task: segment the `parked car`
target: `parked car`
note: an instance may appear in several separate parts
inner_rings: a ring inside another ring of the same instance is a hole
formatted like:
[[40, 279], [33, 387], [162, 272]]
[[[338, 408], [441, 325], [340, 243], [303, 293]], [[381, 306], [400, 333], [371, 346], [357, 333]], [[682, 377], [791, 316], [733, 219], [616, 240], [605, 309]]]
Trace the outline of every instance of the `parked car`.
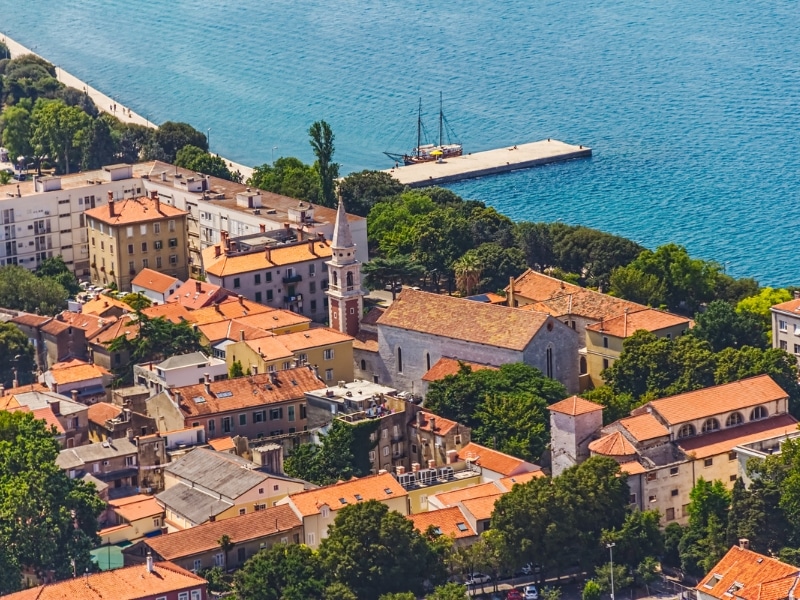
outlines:
[[403, 288], [401, 283], [394, 284], [394, 287], [391, 283], [385, 285], [384, 289], [387, 291], [401, 292]]
[[529, 585], [524, 587], [522, 592], [524, 600], [538, 600], [539, 597], [538, 590], [535, 585]]
[[488, 575], [480, 573], [474, 573], [466, 580], [465, 584], [469, 586], [476, 585], [482, 585], [487, 583], [491, 581], [491, 577]]
[[506, 596], [506, 600], [524, 600], [523, 597], [522, 593], [517, 589], [513, 589], [509, 590]]

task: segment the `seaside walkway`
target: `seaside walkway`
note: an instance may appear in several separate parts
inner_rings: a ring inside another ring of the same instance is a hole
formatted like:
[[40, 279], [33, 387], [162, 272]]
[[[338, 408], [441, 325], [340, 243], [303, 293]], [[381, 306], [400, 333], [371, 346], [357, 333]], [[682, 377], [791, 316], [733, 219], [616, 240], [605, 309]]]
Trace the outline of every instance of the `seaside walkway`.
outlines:
[[[56, 66], [56, 78], [65, 85], [83, 91], [92, 99], [99, 110], [113, 115], [123, 122], [136, 124], [155, 129], [158, 125], [152, 122], [147, 118], [135, 112], [61, 68]], [[11, 58], [26, 54], [33, 54], [48, 61], [47, 58], [40, 55], [4, 34], [0, 34], [0, 40], [8, 47]], [[245, 181], [252, 176], [253, 168], [234, 162], [222, 157], [233, 172], [237, 170], [242, 174]]]
[[401, 183], [410, 187], [420, 187], [444, 184], [471, 178], [475, 178], [510, 171], [529, 168], [546, 164], [591, 156], [593, 151], [589, 147], [572, 145], [553, 139], [546, 140], [448, 158], [440, 162], [434, 161], [404, 166], [397, 166], [386, 171]]

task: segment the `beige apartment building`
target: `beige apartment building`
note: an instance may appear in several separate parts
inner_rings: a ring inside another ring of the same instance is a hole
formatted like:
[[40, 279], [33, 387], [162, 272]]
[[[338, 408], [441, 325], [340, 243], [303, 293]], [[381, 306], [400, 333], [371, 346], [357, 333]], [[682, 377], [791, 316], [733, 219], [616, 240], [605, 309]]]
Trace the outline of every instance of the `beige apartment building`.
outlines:
[[141, 269], [149, 268], [183, 281], [188, 280], [187, 212], [161, 202], [158, 193], [153, 190], [150, 197], [139, 197], [116, 201], [110, 191], [107, 205], [86, 211], [89, 239], [90, 272], [93, 283], [105, 286], [115, 284], [119, 290], [130, 291], [132, 280]]

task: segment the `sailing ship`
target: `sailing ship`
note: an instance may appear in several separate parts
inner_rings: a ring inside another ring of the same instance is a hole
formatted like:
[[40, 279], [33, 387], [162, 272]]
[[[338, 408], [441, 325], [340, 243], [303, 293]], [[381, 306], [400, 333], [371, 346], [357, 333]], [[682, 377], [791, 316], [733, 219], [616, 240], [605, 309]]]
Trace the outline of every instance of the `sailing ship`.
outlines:
[[[401, 162], [405, 165], [409, 165], [446, 159], [447, 158], [461, 156], [463, 152], [461, 142], [453, 142], [449, 139], [451, 132], [455, 136], [444, 115], [443, 110], [442, 95], [440, 91], [439, 129], [438, 136], [438, 144], [427, 143], [423, 144], [423, 135], [425, 131], [422, 121], [422, 102], [421, 97], [419, 103], [417, 125], [417, 144], [410, 154], [403, 154], [384, 152], [388, 157], [397, 163]], [[448, 142], [444, 143], [444, 135], [448, 136]]]

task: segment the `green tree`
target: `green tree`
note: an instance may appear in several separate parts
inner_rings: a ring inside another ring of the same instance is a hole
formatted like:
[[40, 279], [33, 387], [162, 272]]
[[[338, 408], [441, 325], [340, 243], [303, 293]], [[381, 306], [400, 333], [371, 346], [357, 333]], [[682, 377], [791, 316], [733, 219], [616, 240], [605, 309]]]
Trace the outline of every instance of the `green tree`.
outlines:
[[80, 150], [91, 124], [91, 118], [80, 108], [66, 105], [62, 100], [38, 100], [32, 114], [32, 140], [34, 145], [41, 145], [44, 150], [56, 163], [60, 171], [67, 174], [71, 172], [71, 166], [78, 165], [80, 161]]
[[515, 234], [518, 246], [523, 253], [527, 264], [530, 268], [542, 272], [549, 267], [554, 266], [555, 258], [553, 251], [553, 242], [548, 225], [544, 223], [519, 222], [516, 227]]
[[208, 590], [217, 593], [226, 593], [231, 591], [231, 587], [230, 578], [225, 573], [222, 567], [216, 566], [214, 567], [205, 569], [199, 572], [199, 575], [208, 581]]
[[225, 559], [225, 568], [228, 569], [228, 555], [230, 551], [234, 548], [235, 544], [232, 540], [229, 535], [223, 534], [217, 542], [220, 548], [223, 552]]
[[593, 579], [589, 579], [584, 585], [582, 592], [582, 600], [600, 600], [603, 591], [599, 583]]
[[[40, 576], [52, 571], [57, 579], [65, 579], [73, 575], [72, 560], [78, 573], [94, 569], [89, 551], [99, 542], [97, 518], [103, 507], [103, 503], [96, 494], [94, 486], [79, 479], [71, 479], [55, 462], [60, 449], [52, 430], [30, 413], [2, 411], [0, 417], [0, 512], [3, 516], [0, 531], [0, 547], [6, 549], [7, 563], [32, 570]], [[5, 585], [20, 586], [18, 576], [7, 573], [0, 579]], [[1, 594], [12, 590], [3, 588]]]
[[319, 178], [321, 193], [321, 204], [330, 207], [335, 207], [336, 203], [335, 194], [335, 185], [339, 172], [339, 165], [333, 161], [333, 155], [335, 151], [334, 141], [335, 137], [329, 124], [325, 120], [314, 122], [309, 129], [309, 140], [317, 160], [314, 166]]
[[453, 263], [453, 267], [457, 288], [462, 295], [469, 296], [475, 293], [481, 280], [481, 276], [484, 266], [479, 256], [471, 249]]
[[[26, 384], [31, 382], [33, 378], [32, 374], [35, 369], [35, 350], [24, 333], [14, 324], [10, 322], [1, 322], [0, 327], [0, 380], [6, 388], [12, 387], [13, 380], [17, 379], [20, 384]], [[16, 377], [14, 372], [16, 368]]]
[[358, 600], [357, 596], [346, 585], [339, 582], [333, 582], [326, 587], [323, 594], [323, 600]]
[[238, 600], [303, 600], [321, 597], [325, 588], [326, 578], [318, 555], [305, 545], [295, 544], [275, 544], [270, 548], [259, 552], [247, 561], [244, 565], [234, 576], [234, 585]]
[[370, 441], [370, 434], [378, 423], [368, 422], [362, 425], [352, 425], [336, 419], [332, 423], [327, 434], [322, 435], [320, 446], [310, 443], [300, 445], [291, 452], [285, 461], [284, 468], [287, 474], [320, 485], [327, 485], [340, 480], [347, 480], [354, 476], [359, 477], [366, 475], [371, 467], [368, 457], [368, 453], [374, 443]]
[[706, 341], [714, 352], [718, 352], [726, 348], [739, 348], [746, 346], [765, 348], [767, 343], [762, 324], [754, 313], [747, 311], [738, 311], [728, 302], [721, 300], [715, 300], [708, 305], [705, 311], [698, 313], [695, 317], [695, 327], [690, 330], [691, 334], [698, 338]]
[[462, 585], [454, 582], [451, 582], [444, 585], [436, 587], [433, 592], [427, 596], [427, 600], [467, 600], [466, 588]]
[[771, 321], [772, 317], [770, 309], [774, 305], [792, 300], [792, 295], [787, 289], [774, 289], [770, 287], [766, 287], [759, 290], [758, 294], [742, 299], [736, 306], [736, 311], [741, 314], [751, 314], [756, 316], [759, 320], [764, 331], [769, 332], [771, 328]]
[[538, 461], [549, 441], [549, 434], [546, 427], [549, 417], [546, 400], [542, 396], [526, 393], [500, 393], [487, 395], [479, 405], [474, 418], [480, 424], [473, 432], [473, 438], [498, 450], [531, 461]]
[[371, 289], [382, 289], [387, 285], [391, 286], [393, 300], [396, 299], [396, 288], [404, 283], [414, 283], [424, 275], [424, 267], [407, 256], [386, 257], [378, 257], [361, 266], [361, 272], [364, 277], [364, 284]]
[[629, 416], [631, 411], [638, 406], [638, 401], [629, 393], [615, 393], [609, 386], [603, 385], [591, 390], [587, 390], [581, 394], [582, 397], [593, 402], [603, 405], [604, 409], [603, 414], [603, 420], [604, 424], [610, 424], [622, 418]]
[[74, 296], [81, 291], [79, 283], [73, 272], [69, 268], [64, 261], [62, 255], [48, 258], [42, 261], [34, 273], [37, 277], [46, 278], [53, 280], [64, 288], [70, 296]]
[[338, 191], [349, 212], [360, 216], [367, 217], [370, 211], [376, 204], [396, 198], [403, 191], [404, 186], [388, 173], [382, 171], [367, 170], [348, 175], [339, 182]]
[[680, 558], [679, 547], [680, 542], [684, 534], [684, 527], [675, 522], [671, 522], [665, 527], [664, 534], [664, 552], [662, 556], [662, 563], [670, 567], [679, 568], [681, 564]]
[[664, 282], [656, 275], [646, 273], [631, 265], [615, 268], [610, 277], [610, 293], [615, 296], [650, 306], [660, 307], [666, 304], [666, 291]]
[[664, 550], [664, 538], [660, 528], [660, 513], [656, 510], [649, 510], [643, 511], [633, 510], [628, 512], [621, 528], [603, 532], [603, 539], [604, 543], [614, 543], [614, 557], [615, 563], [625, 566], [629, 569], [635, 569], [640, 563], [644, 557], [660, 557]]
[[378, 600], [416, 600], [415, 594], [408, 592], [399, 592], [397, 593], [390, 593], [381, 595]]
[[318, 552], [325, 571], [335, 580], [345, 585], [354, 592], [357, 598], [365, 600], [379, 597], [382, 593], [411, 592], [421, 594], [430, 564], [435, 558], [427, 541], [414, 527], [411, 521], [377, 501], [371, 500], [346, 506], [338, 510], [334, 523], [330, 528], [328, 537], [323, 539]]
[[264, 164], [255, 168], [252, 175], [247, 181], [248, 185], [270, 192], [314, 203], [319, 202], [321, 192], [317, 174], [312, 166], [306, 165], [296, 158], [290, 157], [280, 157], [272, 165]]
[[15, 265], [0, 266], [0, 305], [6, 308], [44, 315], [53, 315], [66, 309], [69, 292], [53, 278], [45, 277], [36, 277], [33, 273], [22, 267]]
[[182, 167], [197, 172], [228, 180], [230, 181], [234, 180], [234, 175], [228, 168], [225, 160], [202, 149], [192, 145], [185, 145], [177, 153], [175, 161], [175, 166]]
[[679, 550], [682, 568], [689, 573], [698, 576], [710, 570], [721, 558], [728, 549], [726, 541], [724, 525], [727, 521], [731, 497], [730, 493], [720, 481], [707, 481], [700, 477], [690, 493], [690, 502], [688, 507], [689, 523], [679, 544]]
[[526, 268], [524, 256], [518, 248], [503, 248], [499, 243], [483, 243], [475, 249], [467, 252], [464, 256], [475, 253], [479, 264], [483, 267], [481, 280], [478, 285], [478, 292], [496, 292], [505, 288], [509, 283], [511, 277], [515, 278], [522, 274]]
[[239, 377], [243, 377], [244, 373], [243, 366], [240, 360], [233, 361], [229, 370], [229, 378], [233, 379]]
[[371, 209], [367, 221], [368, 240], [371, 246], [387, 256], [396, 256], [400, 254], [410, 255], [414, 252], [415, 236], [413, 229], [415, 225], [423, 216], [436, 210], [437, 206], [430, 198], [421, 191], [415, 190], [409, 190], [402, 193], [397, 200], [384, 202], [377, 204]]
[[20, 156], [30, 157], [33, 153], [31, 142], [32, 132], [32, 125], [31, 112], [27, 104], [21, 103], [15, 106], [9, 106], [2, 113], [2, 142], [9, 152], [11, 160], [14, 161]]
[[80, 166], [82, 170], [91, 170], [98, 169], [107, 164], [116, 157], [117, 147], [111, 128], [106, 120], [102, 119], [93, 119], [84, 133], [81, 139], [82, 143], [80, 150], [81, 155], [80, 162]]
[[141, 311], [151, 306], [152, 306], [152, 301], [146, 296], [140, 292], [132, 292], [125, 295], [121, 300], [123, 302], [129, 306], [135, 311]]
[[777, 555], [782, 548], [790, 544], [796, 535], [795, 527], [787, 526], [788, 522], [780, 505], [781, 491], [776, 481], [771, 476], [759, 476], [754, 479], [749, 488], [746, 488], [741, 478], [737, 479], [731, 492], [731, 508], [728, 514], [727, 527], [727, 546], [738, 545], [740, 538], [748, 539], [752, 550], [766, 555]]
[[190, 125], [186, 123], [167, 121], [158, 127], [154, 135], [153, 142], [163, 153], [163, 160], [170, 163], [174, 163], [178, 153], [183, 147], [190, 145], [194, 146], [206, 152], [208, 151], [208, 141], [206, 135]]
[[[626, 589], [632, 585], [634, 581], [630, 569], [626, 566], [615, 562], [613, 566], [613, 576], [615, 592]], [[604, 562], [597, 566], [595, 570], [595, 580], [600, 587], [603, 593], [608, 593], [611, 589], [611, 574], [612, 570], [610, 562]]]

